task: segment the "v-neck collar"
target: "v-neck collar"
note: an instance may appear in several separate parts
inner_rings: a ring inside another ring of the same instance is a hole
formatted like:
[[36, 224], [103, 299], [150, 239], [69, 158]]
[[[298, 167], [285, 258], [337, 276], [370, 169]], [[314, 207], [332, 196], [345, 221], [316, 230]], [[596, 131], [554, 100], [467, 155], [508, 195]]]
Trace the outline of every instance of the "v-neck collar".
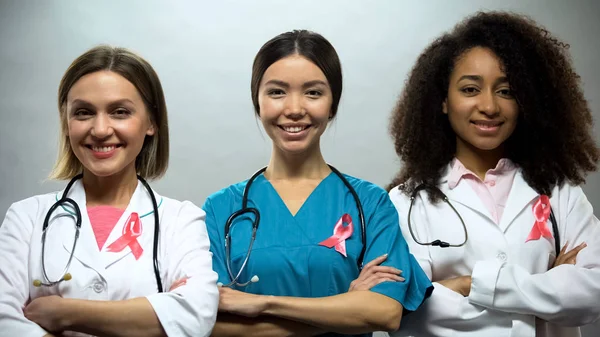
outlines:
[[286, 212], [292, 219], [296, 220], [301, 213], [302, 213], [304, 209], [308, 207], [307, 205], [311, 200], [314, 194], [320, 190], [325, 181], [329, 180], [333, 176], [336, 174], [332, 171], [318, 183], [318, 184], [311, 192], [302, 204], [298, 210], [294, 215], [285, 203], [281, 196], [269, 180], [264, 177], [264, 173], [260, 175], [257, 179], [260, 183], [266, 184], [273, 194], [274, 193], [276, 196], [276, 198], [280, 204], [280, 206], [284, 208]]

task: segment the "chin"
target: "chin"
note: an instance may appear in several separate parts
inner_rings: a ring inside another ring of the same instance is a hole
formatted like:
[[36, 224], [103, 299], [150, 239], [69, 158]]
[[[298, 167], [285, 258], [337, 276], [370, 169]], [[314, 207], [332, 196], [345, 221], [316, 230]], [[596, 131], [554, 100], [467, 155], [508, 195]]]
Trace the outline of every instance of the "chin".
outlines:
[[492, 142], [477, 142], [472, 145], [479, 150], [484, 151], [492, 151], [497, 149], [503, 144], [502, 142], [494, 141]]
[[310, 147], [303, 144], [295, 144], [293, 145], [283, 145], [279, 146], [279, 150], [284, 153], [287, 154], [295, 155], [302, 154], [308, 152]]
[[117, 174], [123, 171], [124, 168], [106, 167], [94, 167], [94, 165], [89, 165], [91, 166], [85, 166], [85, 168], [88, 172], [97, 177], [109, 177]]

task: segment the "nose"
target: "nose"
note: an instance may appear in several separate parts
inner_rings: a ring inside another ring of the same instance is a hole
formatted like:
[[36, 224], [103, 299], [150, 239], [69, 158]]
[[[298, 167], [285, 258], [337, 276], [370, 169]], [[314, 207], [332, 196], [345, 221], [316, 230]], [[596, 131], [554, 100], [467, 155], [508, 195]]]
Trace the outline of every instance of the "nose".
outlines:
[[103, 139], [110, 137], [113, 133], [113, 129], [111, 124], [110, 117], [105, 113], [97, 113], [94, 118], [91, 131], [91, 135], [96, 138]]
[[489, 117], [493, 117], [499, 115], [499, 106], [497, 100], [497, 96], [492, 92], [485, 92], [480, 95], [479, 94], [478, 110], [482, 113]]
[[294, 93], [294, 94], [287, 95], [286, 103], [284, 111], [284, 115], [288, 118], [295, 120], [300, 120], [305, 116], [306, 112], [303, 105], [303, 95]]

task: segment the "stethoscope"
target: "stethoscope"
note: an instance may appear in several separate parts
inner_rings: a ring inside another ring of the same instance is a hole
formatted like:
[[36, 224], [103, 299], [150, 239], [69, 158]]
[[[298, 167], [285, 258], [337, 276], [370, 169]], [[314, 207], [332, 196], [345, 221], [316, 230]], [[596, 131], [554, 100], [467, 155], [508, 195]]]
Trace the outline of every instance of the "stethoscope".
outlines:
[[[252, 207], [248, 207], [248, 196], [250, 188], [255, 179], [266, 170], [267, 166], [256, 172], [248, 181], [244, 189], [242, 200], [242, 205], [241, 209], [231, 214], [225, 225], [225, 243], [226, 265], [228, 273], [232, 281], [224, 286], [221, 282], [217, 285], [228, 287], [236, 286], [243, 287], [251, 283], [259, 282], [258, 275], [253, 275], [249, 281], [243, 283], [237, 282], [247, 264], [252, 250], [252, 247], [256, 237], [256, 233], [260, 222], [260, 213], [257, 208]], [[238, 273], [234, 275], [231, 266], [231, 238], [230, 227], [235, 219], [246, 214], [251, 214], [254, 216], [252, 222], [252, 233], [248, 249], [245, 257]], [[361, 229], [362, 248], [358, 260], [359, 269], [362, 269], [362, 263], [366, 248], [366, 227], [362, 205], [356, 192], [347, 180], [337, 169], [330, 165], [327, 166], [339, 177], [351, 193], [355, 201], [358, 212]]]
[[[72, 279], [72, 275], [68, 271], [72, 261], [79, 236], [82, 220], [81, 212], [77, 203], [72, 199], [67, 197], [68, 193], [75, 181], [82, 178], [84, 174], [79, 174], [71, 179], [64, 191], [61, 198], [54, 203], [50, 208], [45, 217], [42, 229], [42, 255], [41, 260], [43, 276], [46, 282], [37, 279], [32, 282], [35, 287], [46, 286], [53, 286], [65, 281]], [[45, 264], [45, 247], [47, 230], [49, 225], [50, 218], [53, 213], [59, 206], [66, 210], [65, 205], [70, 206], [75, 212], [68, 212], [75, 217], [75, 235], [73, 244], [68, 261], [62, 273], [61, 278], [55, 281], [51, 281], [47, 274]], [[153, 255], [154, 271], [159, 292], [163, 292], [162, 284], [159, 271], [157, 252], [158, 248], [159, 222], [158, 206], [153, 191], [145, 180], [138, 175], [137, 178], [145, 188], [150, 196], [153, 205], [154, 221], [155, 224], [154, 229]]]
[[[453, 247], [460, 247], [466, 244], [468, 238], [468, 234], [464, 220], [460, 214], [452, 204], [447, 196], [437, 187], [433, 185], [422, 183], [415, 188], [410, 197], [410, 205], [408, 213], [408, 225], [409, 231], [413, 239], [417, 244], [425, 246], [438, 246], [442, 248]], [[418, 193], [423, 190], [429, 191], [439, 195], [443, 201], [449, 205], [459, 219], [461, 223], [464, 233], [464, 239], [462, 243], [458, 244], [453, 244], [437, 239], [430, 242], [422, 242], [417, 239], [413, 232], [411, 220], [411, 215], [413, 206]], [[560, 252], [560, 243], [558, 227], [553, 210], [551, 210], [550, 216], [555, 242], [556, 255]]]

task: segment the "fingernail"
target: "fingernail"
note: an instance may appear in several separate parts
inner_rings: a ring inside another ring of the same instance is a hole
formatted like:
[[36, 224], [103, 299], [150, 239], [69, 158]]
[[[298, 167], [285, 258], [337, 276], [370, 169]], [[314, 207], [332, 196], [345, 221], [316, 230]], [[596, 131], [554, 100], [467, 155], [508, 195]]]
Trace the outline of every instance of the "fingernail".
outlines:
[[403, 272], [402, 271], [398, 269], [395, 269], [395, 272], [399, 274]]
[[383, 257], [387, 257], [388, 255], [388, 253], [386, 253], [381, 256]]
[[587, 243], [583, 242], [585, 243], [582, 243], [582, 247], [587, 247]]

